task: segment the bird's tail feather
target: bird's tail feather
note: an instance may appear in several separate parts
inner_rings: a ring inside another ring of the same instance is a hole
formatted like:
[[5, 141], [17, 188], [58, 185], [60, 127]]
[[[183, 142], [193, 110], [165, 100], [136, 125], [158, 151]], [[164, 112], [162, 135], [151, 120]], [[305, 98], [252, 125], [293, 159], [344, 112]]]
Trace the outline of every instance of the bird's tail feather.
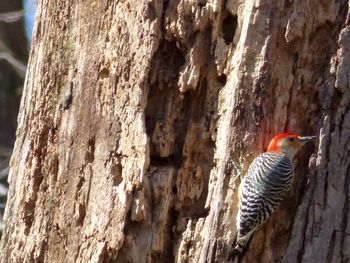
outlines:
[[232, 245], [230, 252], [229, 251], [228, 261], [232, 261], [237, 258], [240, 260], [244, 254], [244, 253], [246, 250], [245, 249], [247, 246], [250, 240], [250, 239], [242, 239], [237, 241], [237, 235]]
[[233, 244], [228, 257], [228, 261], [232, 261], [236, 258], [238, 257], [239, 258], [241, 257], [244, 247], [241, 247], [238, 245]]

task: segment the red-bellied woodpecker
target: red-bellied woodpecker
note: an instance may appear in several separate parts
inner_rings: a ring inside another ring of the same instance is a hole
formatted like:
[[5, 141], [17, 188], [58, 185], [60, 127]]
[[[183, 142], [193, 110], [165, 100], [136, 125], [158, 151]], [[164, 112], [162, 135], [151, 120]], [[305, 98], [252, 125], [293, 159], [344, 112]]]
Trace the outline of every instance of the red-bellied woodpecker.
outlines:
[[303, 137], [295, 135], [291, 133], [282, 133], [275, 136], [271, 141], [266, 152], [261, 154], [253, 160], [239, 188], [239, 208], [236, 219], [237, 231], [236, 239], [232, 246], [229, 256], [230, 261], [237, 255], [241, 254], [251, 236], [266, 220], [279, 205], [292, 185], [294, 172], [293, 163], [294, 156], [304, 143], [315, 138], [315, 136], [311, 136]]

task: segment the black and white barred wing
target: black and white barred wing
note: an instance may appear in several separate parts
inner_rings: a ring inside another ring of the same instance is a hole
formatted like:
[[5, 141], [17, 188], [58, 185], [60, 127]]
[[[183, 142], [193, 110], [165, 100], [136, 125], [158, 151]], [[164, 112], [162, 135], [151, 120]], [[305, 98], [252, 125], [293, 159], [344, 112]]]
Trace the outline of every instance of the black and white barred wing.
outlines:
[[238, 239], [247, 235], [251, 235], [271, 214], [279, 205], [290, 188], [293, 180], [293, 165], [287, 156], [283, 154], [271, 152], [267, 152], [260, 155], [254, 160], [249, 168], [248, 172], [242, 183], [243, 184], [240, 190], [240, 195], [239, 212], [237, 216], [237, 221]]

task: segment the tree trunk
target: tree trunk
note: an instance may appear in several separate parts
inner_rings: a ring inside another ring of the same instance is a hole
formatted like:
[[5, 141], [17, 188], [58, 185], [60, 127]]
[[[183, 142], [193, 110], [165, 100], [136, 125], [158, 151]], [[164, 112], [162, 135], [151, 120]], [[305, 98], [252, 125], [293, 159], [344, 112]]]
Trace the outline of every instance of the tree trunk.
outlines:
[[83, 2], [39, 0], [30, 62], [20, 112], [16, 144], [11, 163], [9, 200], [6, 211], [7, 225], [2, 247], [4, 262], [225, 262], [234, 236], [238, 185], [252, 159], [263, 151], [272, 135], [286, 130], [305, 135], [318, 134], [318, 144], [306, 146], [296, 159], [296, 177], [293, 190], [281, 207], [253, 237], [247, 252], [241, 262], [347, 262], [350, 258], [349, 188], [350, 106], [350, 29], [348, 1], [236, 1], [174, 0], [124, 1], [92, 0]]

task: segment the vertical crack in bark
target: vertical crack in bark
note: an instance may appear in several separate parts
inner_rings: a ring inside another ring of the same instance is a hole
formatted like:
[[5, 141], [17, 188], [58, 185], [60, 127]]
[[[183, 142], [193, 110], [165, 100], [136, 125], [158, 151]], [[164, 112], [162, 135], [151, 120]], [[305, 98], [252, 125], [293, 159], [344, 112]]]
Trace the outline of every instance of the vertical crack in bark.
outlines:
[[[310, 221], [309, 217], [310, 215], [309, 211], [312, 203], [310, 199], [305, 209], [306, 213], [305, 219], [303, 223], [302, 232], [301, 230], [302, 235], [303, 235], [301, 239], [302, 243], [299, 247], [297, 251], [297, 258], [296, 262], [303, 262], [302, 259], [302, 258], [304, 254], [306, 244], [307, 240], [306, 238], [307, 228], [309, 225]], [[315, 189], [315, 187], [313, 187], [313, 192]]]
[[290, 121], [289, 117], [291, 113], [291, 107], [293, 99], [294, 88], [296, 83], [296, 78], [297, 78], [296, 74], [296, 70], [298, 66], [299, 55], [298, 52], [295, 52], [293, 59], [293, 65], [292, 69], [293, 81], [292, 85], [290, 88], [289, 93], [289, 97], [286, 109], [286, 118], [283, 131], [288, 131]]
[[325, 262], [332, 262], [332, 261], [335, 245], [336, 232], [335, 229], [332, 233], [331, 238], [329, 241], [327, 257], [326, 256]]
[[222, 30], [223, 38], [225, 42], [226, 45], [228, 45], [232, 43], [235, 35], [235, 33], [237, 26], [237, 19], [238, 19], [237, 15], [233, 15], [229, 13], [228, 13], [224, 19], [222, 23]]
[[340, 254], [341, 262], [345, 262], [350, 259], [349, 258], [349, 257], [345, 255], [345, 253], [348, 249], [344, 241], [345, 241], [345, 237], [350, 235], [350, 233], [347, 233], [347, 225], [350, 224], [349, 221], [349, 207], [350, 201], [349, 197], [350, 191], [349, 193], [350, 175], [350, 165], [348, 165], [347, 170], [344, 186], [344, 190], [345, 198], [344, 207], [342, 213], [342, 218], [340, 226], [340, 233], [341, 237], [340, 246]]

